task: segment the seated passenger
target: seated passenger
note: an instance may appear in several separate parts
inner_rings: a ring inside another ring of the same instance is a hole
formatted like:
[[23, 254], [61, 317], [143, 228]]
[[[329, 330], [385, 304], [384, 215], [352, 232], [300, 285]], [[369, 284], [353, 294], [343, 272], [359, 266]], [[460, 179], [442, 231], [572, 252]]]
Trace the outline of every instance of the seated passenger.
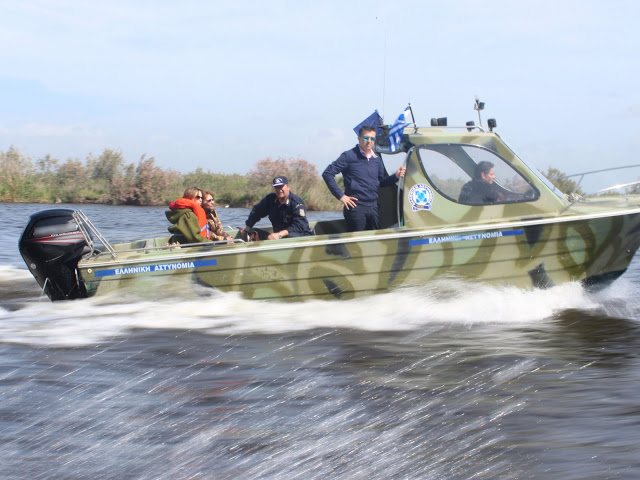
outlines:
[[287, 177], [280, 176], [273, 179], [272, 185], [274, 189], [274, 193], [269, 194], [253, 207], [246, 222], [247, 229], [240, 229], [242, 234], [246, 235], [251, 228], [261, 219], [268, 215], [273, 227], [273, 233], [268, 235], [268, 240], [275, 240], [287, 237], [296, 237], [312, 235], [306, 215], [306, 210], [302, 199], [290, 191]]
[[492, 204], [500, 200], [500, 195], [496, 189], [494, 184], [495, 176], [493, 163], [486, 161], [481, 161], [476, 165], [473, 179], [462, 187], [459, 197], [459, 202], [475, 205], [481, 205]]
[[169, 243], [191, 243], [204, 242], [209, 240], [208, 236], [206, 214], [201, 205], [203, 196], [201, 189], [194, 187], [190, 187], [185, 190], [182, 198], [170, 203], [169, 207], [169, 211], [165, 212], [166, 217], [172, 224], [168, 229], [171, 234], [183, 236], [181, 238], [176, 236], [172, 237]]
[[203, 201], [202, 206], [206, 214], [207, 226], [209, 237], [212, 241], [228, 241], [229, 243], [233, 243], [233, 237], [224, 231], [223, 227], [214, 206], [215, 198], [213, 193], [209, 191], [203, 191]]

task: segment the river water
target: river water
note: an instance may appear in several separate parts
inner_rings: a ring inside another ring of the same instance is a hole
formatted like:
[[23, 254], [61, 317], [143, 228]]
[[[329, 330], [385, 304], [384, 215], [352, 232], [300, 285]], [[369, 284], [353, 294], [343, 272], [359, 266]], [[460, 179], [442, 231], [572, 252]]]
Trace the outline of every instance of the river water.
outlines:
[[[0, 477], [10, 479], [544, 479], [640, 479], [640, 299], [640, 264], [636, 259], [626, 274], [605, 290], [591, 294], [575, 284], [534, 291], [442, 280], [423, 288], [375, 296], [361, 300], [283, 304], [244, 300], [233, 294], [203, 293], [179, 300], [162, 291], [152, 300], [129, 296], [52, 303], [43, 298], [19, 256], [17, 242], [29, 214], [48, 206], [2, 204], [0, 275]], [[83, 210], [106, 237], [141, 231], [163, 231], [167, 225], [162, 208], [142, 207], [81, 206]], [[218, 209], [224, 224], [241, 225], [249, 212], [243, 209]], [[337, 212], [309, 212], [312, 220], [339, 216]]]

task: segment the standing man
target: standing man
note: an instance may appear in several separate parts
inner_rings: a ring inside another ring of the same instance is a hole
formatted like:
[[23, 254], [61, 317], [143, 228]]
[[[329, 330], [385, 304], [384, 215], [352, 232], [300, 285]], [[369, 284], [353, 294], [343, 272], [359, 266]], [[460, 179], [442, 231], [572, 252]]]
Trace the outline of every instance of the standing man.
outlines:
[[[269, 234], [268, 239], [273, 240], [281, 239], [287, 237], [296, 237], [312, 235], [306, 215], [306, 209], [302, 199], [290, 191], [287, 177], [283, 176], [279, 176], [273, 179], [272, 185], [274, 189], [274, 193], [269, 194], [253, 207], [246, 222], [246, 226], [250, 229], [261, 219], [268, 215], [273, 227], [273, 233]], [[241, 229], [241, 233], [246, 233], [246, 229]]]
[[[325, 169], [322, 176], [330, 191], [344, 206], [343, 213], [347, 224], [348, 232], [379, 229], [378, 194], [378, 187], [384, 187], [393, 185], [405, 175], [406, 169], [403, 165], [393, 175], [385, 176], [385, 169], [381, 158], [373, 151], [376, 137], [376, 129], [368, 126], [362, 126], [358, 134], [358, 144], [352, 149], [345, 152]], [[341, 191], [335, 180], [335, 174], [342, 173], [344, 180], [345, 192]]]

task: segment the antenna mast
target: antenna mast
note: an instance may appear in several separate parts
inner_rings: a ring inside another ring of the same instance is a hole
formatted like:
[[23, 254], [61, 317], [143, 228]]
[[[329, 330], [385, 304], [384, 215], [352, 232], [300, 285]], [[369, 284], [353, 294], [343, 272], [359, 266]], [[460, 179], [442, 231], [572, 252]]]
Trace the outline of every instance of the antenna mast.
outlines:
[[479, 101], [478, 96], [476, 96], [475, 99], [474, 110], [478, 111], [479, 126], [482, 127], [482, 123], [480, 111], [484, 109], [485, 103]]
[[384, 120], [385, 110], [386, 85], [386, 61], [387, 39], [387, 33], [385, 27], [384, 32], [384, 38], [383, 61], [383, 80], [382, 103], [382, 116]]

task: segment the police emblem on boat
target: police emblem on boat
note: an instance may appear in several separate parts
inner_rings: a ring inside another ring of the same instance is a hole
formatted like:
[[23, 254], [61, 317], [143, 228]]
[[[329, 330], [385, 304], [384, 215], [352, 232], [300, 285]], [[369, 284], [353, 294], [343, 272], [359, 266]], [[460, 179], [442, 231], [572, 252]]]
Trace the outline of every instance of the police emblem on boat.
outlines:
[[415, 184], [411, 189], [408, 195], [409, 201], [412, 206], [412, 211], [426, 210], [430, 210], [433, 200], [433, 193], [429, 186], [425, 184]]

